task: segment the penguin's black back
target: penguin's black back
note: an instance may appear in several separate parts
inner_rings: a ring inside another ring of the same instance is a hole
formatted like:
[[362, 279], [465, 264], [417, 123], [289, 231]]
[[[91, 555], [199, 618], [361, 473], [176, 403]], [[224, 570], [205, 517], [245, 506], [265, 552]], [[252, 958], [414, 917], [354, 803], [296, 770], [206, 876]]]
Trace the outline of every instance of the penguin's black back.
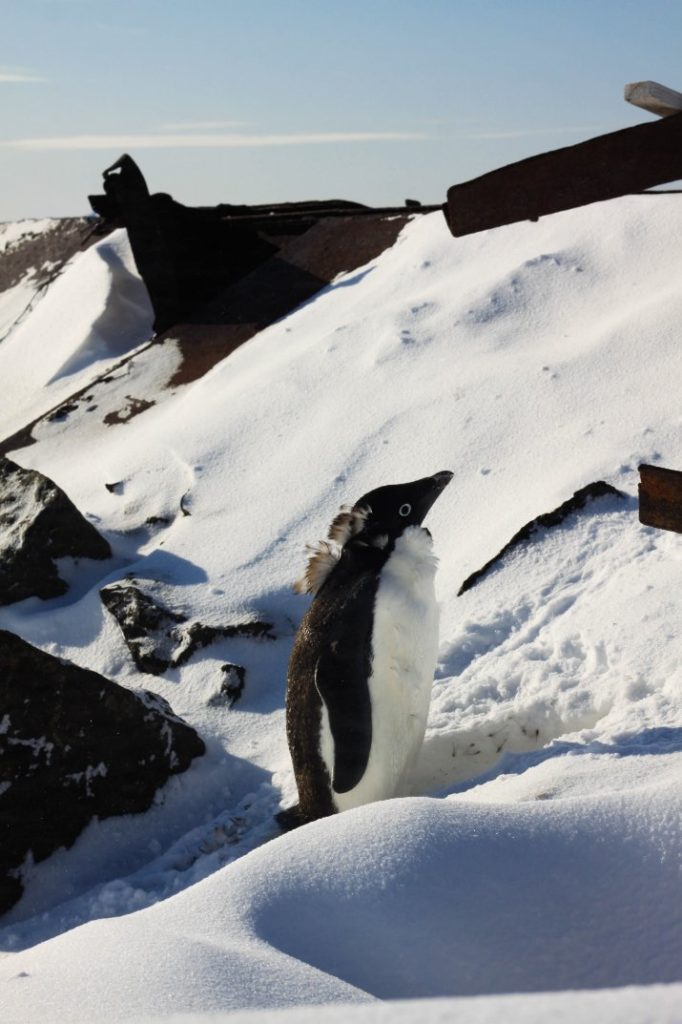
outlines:
[[[299, 627], [289, 663], [287, 694], [287, 733], [299, 794], [298, 818], [301, 823], [336, 813], [331, 791], [332, 780], [337, 793], [351, 789], [361, 778], [366, 768], [372, 741], [371, 705], [368, 684], [372, 663], [372, 634], [375, 602], [381, 569], [389, 553], [363, 544], [350, 543], [344, 549], [340, 559], [314, 599]], [[322, 706], [321, 693], [324, 697], [335, 747], [334, 779], [330, 777], [320, 752]]]

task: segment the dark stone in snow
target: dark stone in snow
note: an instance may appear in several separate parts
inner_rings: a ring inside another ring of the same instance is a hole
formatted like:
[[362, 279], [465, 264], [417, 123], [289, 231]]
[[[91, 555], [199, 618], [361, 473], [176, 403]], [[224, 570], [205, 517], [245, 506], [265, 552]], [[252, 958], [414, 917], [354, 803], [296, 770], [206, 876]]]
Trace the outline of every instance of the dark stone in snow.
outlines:
[[114, 583], [100, 590], [100, 597], [106, 608], [116, 619], [137, 667], [144, 672], [160, 674], [170, 666], [177, 641], [172, 633], [174, 629], [185, 617], [157, 605], [151, 597], [132, 584]]
[[539, 528], [550, 528], [560, 525], [571, 513], [581, 510], [591, 501], [608, 496], [625, 497], [623, 493], [604, 481], [596, 481], [581, 488], [559, 506], [548, 513], [544, 513], [523, 526], [498, 553], [483, 566], [468, 577], [459, 588], [458, 595], [459, 597], [479, 582], [495, 564], [499, 562], [517, 546], [529, 540]]
[[141, 671], [157, 675], [186, 663], [197, 650], [209, 646], [215, 639], [229, 637], [248, 637], [273, 639], [271, 622], [249, 621], [223, 626], [209, 626], [196, 621], [188, 622], [185, 615], [168, 609], [139, 587], [138, 581], [112, 583], [99, 592], [106, 608], [116, 619], [135, 663]]
[[230, 708], [238, 701], [242, 694], [245, 686], [245, 677], [246, 671], [244, 667], [229, 662], [221, 666], [221, 670], [224, 674], [219, 691], [209, 699], [208, 705], [213, 707], [226, 705]]
[[193, 729], [175, 715], [165, 700], [147, 691], [131, 691], [102, 676], [42, 652], [11, 633], [0, 631], [0, 914], [16, 902], [22, 893], [21, 867], [30, 851], [34, 863], [43, 860], [59, 847], [69, 847], [92, 818], [143, 812], [151, 806], [156, 792], [171, 775], [185, 771], [193, 759], [205, 752], [204, 743]]
[[0, 456], [0, 606], [35, 596], [45, 600], [67, 592], [68, 584], [59, 577], [54, 560], [64, 557], [102, 559], [111, 557], [110, 545], [83, 516], [61, 489], [48, 478], [36, 471], [24, 469], [8, 459]]

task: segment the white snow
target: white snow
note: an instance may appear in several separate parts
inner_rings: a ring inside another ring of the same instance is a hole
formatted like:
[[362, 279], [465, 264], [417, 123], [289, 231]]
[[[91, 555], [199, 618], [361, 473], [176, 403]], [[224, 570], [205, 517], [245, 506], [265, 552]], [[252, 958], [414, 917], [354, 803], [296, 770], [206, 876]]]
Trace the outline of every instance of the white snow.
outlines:
[[0, 293], [0, 344], [5, 339], [22, 318], [26, 316], [31, 309], [39, 291], [33, 269], [22, 276], [17, 284]]
[[0, 373], [8, 393], [0, 412], [0, 431], [4, 438], [47, 411], [86, 385], [127, 353], [151, 338], [153, 314], [147, 291], [136, 270], [125, 230], [119, 229], [71, 259], [28, 318], [23, 316], [0, 344]]
[[[25, 318], [35, 305], [44, 289], [41, 282], [54, 267], [49, 261], [45, 261], [40, 268], [32, 267], [27, 269], [17, 283], [0, 293], [0, 343], [5, 340], [21, 320]], [[52, 230], [60, 223], [56, 219], [42, 219], [40, 220], [23, 220], [18, 222], [0, 223], [0, 259], [4, 253], [11, 253], [23, 243]]]
[[[72, 848], [26, 868], [27, 892], [0, 927], [0, 1002], [3, 1021], [126, 1021], [239, 1011], [351, 1001], [432, 999], [436, 1002], [327, 1008], [322, 1019], [394, 1020], [676, 1020], [682, 995], [682, 696], [681, 537], [638, 524], [637, 464], [646, 461], [681, 469], [682, 201], [673, 196], [634, 196], [455, 241], [439, 214], [414, 218], [391, 249], [266, 330], [190, 386], [163, 390], [181, 359], [174, 345], [144, 347], [152, 322], [122, 234], [80, 255], [0, 347], [0, 370], [11, 383], [3, 436], [92, 380], [123, 353], [143, 347], [90, 412], [39, 425], [37, 443], [11, 456], [50, 475], [112, 542], [114, 561], [74, 568], [72, 591], [50, 602], [30, 600], [0, 610], [0, 627], [128, 685], [156, 690], [208, 740], [208, 754], [162, 790], [150, 813], [92, 823]], [[440, 564], [435, 585], [442, 605], [439, 662], [414, 797], [367, 805], [278, 838], [272, 814], [296, 798], [284, 733], [283, 698], [288, 651], [307, 600], [290, 592], [306, 561], [303, 546], [323, 532], [337, 508], [378, 485], [416, 478], [446, 468], [456, 475], [427, 518]], [[217, 626], [251, 615], [273, 622], [277, 640], [221, 639], [161, 678], [140, 675], [97, 591], [127, 574], [158, 583], [165, 605]], [[626, 495], [599, 500], [518, 548], [465, 595], [456, 597], [461, 581], [495, 555], [519, 528], [597, 478], [609, 481]], [[233, 709], [210, 705], [226, 660], [247, 667], [245, 693]], [[104, 416], [127, 396], [157, 403], [128, 422], [107, 427]], [[150, 515], [168, 518], [166, 526], [144, 527]]]
[[172, 1024], [262, 1024], [314, 1024], [321, 1019], [327, 1024], [449, 1024], [462, 1021], [472, 1024], [497, 1024], [501, 1021], [528, 1024], [573, 1024], [578, 1020], [583, 1024], [648, 1024], [678, 1024], [682, 987], [678, 985], [667, 986], [629, 987], [615, 990], [506, 996], [398, 1001], [357, 1005], [299, 1007], [277, 1011], [250, 1011], [211, 1015], [179, 1014], [170, 1018], [146, 1017], [145, 1021], [172, 1020]]

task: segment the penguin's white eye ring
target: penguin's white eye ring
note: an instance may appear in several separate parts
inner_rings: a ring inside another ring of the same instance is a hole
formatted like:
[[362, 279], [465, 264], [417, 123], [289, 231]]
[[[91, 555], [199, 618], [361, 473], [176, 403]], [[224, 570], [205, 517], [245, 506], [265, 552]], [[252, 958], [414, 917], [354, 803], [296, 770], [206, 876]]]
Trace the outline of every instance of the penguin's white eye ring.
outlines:
[[398, 514], [402, 517], [407, 517], [411, 513], [412, 509], [411, 505], [409, 503], [405, 503], [398, 509]]

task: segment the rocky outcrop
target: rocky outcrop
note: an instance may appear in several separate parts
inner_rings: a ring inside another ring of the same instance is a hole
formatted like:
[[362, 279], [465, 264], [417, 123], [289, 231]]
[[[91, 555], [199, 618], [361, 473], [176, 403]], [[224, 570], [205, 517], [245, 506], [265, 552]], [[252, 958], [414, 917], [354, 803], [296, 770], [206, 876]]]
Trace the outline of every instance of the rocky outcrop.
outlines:
[[463, 582], [458, 591], [458, 596], [464, 594], [486, 576], [489, 571], [519, 545], [528, 541], [541, 528], [550, 528], [560, 525], [570, 514], [582, 510], [593, 501], [607, 497], [625, 498], [625, 494], [604, 481], [599, 480], [581, 488], [559, 506], [551, 511], [540, 515], [523, 526], [497, 554], [472, 574]]
[[183, 622], [183, 616], [163, 608], [132, 582], [112, 584], [100, 590], [100, 597], [105, 607], [116, 620], [135, 663], [140, 671], [159, 675], [170, 666], [177, 643], [174, 633], [175, 626]]
[[193, 729], [175, 715], [163, 699], [146, 691], [131, 691], [102, 676], [42, 652], [11, 633], [0, 631], [0, 914], [18, 900], [22, 892], [21, 866], [29, 855], [34, 862], [41, 861], [59, 847], [71, 845], [91, 818], [141, 812], [150, 807], [156, 792], [172, 775], [187, 770], [192, 760], [206, 751], [202, 740]]
[[42, 288], [59, 274], [67, 261], [81, 249], [86, 248], [104, 234], [108, 233], [111, 228], [102, 226], [89, 217], [71, 217], [44, 221], [23, 221], [23, 229], [16, 239], [7, 243], [1, 248], [0, 271], [0, 293], [14, 286], [24, 279], [31, 279], [37, 288]]
[[222, 626], [205, 625], [197, 621], [189, 621], [184, 614], [168, 609], [152, 591], [142, 589], [140, 581], [132, 580], [114, 583], [102, 589], [99, 594], [105, 606], [117, 621], [135, 663], [141, 671], [157, 675], [186, 663], [196, 651], [209, 645], [218, 638], [235, 637], [273, 638], [271, 623], [255, 620], [250, 620]]
[[33, 596], [46, 599], [66, 593], [68, 585], [59, 575], [55, 560], [63, 557], [101, 559], [112, 557], [109, 544], [83, 516], [62, 490], [51, 480], [35, 470], [24, 469], [7, 458], [0, 457], [0, 605], [6, 605]]

